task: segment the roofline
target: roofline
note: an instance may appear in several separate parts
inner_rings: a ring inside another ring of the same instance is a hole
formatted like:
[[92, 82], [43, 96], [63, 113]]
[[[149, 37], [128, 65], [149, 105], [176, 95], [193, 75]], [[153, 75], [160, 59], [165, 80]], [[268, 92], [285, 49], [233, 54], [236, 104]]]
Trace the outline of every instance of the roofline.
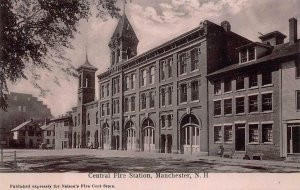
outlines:
[[[282, 59], [287, 59], [295, 57], [297, 59], [300, 54], [300, 52], [295, 52], [293, 53], [292, 53], [278, 57], [266, 59], [267, 60], [257, 60], [253, 62], [251, 63], [253, 64], [247, 64], [240, 66], [242, 67], [236, 68], [232, 68], [232, 69], [219, 72], [217, 71], [206, 76], [208, 79], [215, 78], [213, 77], [218, 78], [216, 77], [222, 74], [229, 73], [233, 71], [239, 71], [239, 70], [247, 68], [253, 66], [266, 63], [266, 62], [275, 61], [280, 61]], [[230, 66], [229, 64], [228, 68]]]
[[[149, 50], [141, 54], [131, 58], [121, 63], [119, 67], [123, 66], [123, 65], [137, 60], [142, 57], [152, 53], [157, 50], [161, 48], [169, 45], [185, 37], [186, 37], [194, 32], [203, 28], [204, 27], [197, 26], [197, 27], [178, 36], [164, 43]], [[98, 79], [99, 77], [110, 72], [110, 70], [106, 71], [105, 72], [98, 75], [97, 74]], [[207, 20], [206, 20], [203, 22], [211, 22]], [[205, 36], [206, 36], [206, 34], [202, 35]]]
[[236, 48], [236, 50], [238, 50], [251, 46], [259, 46], [267, 48], [272, 48], [272, 46], [258, 42], [252, 42], [247, 44]]

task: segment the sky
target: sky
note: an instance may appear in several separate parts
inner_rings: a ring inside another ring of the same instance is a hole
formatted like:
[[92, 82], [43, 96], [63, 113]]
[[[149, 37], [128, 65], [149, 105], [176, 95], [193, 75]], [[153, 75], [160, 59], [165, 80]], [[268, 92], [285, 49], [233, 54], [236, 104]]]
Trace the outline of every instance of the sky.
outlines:
[[[294, 17], [300, 21], [300, 0], [131, 0], [132, 2], [126, 4], [126, 14], [139, 39], [138, 55], [157, 46], [196, 27], [204, 20], [209, 20], [217, 24], [225, 20], [230, 22], [232, 31], [254, 41], [258, 41], [259, 33], [265, 34], [277, 30], [288, 36], [288, 19]], [[73, 66], [77, 67], [85, 62], [86, 55], [86, 46], [89, 61], [93, 65], [98, 68], [97, 75], [107, 70], [109, 66], [109, 50], [108, 43], [119, 20], [108, 18], [106, 22], [92, 15], [88, 21], [83, 20], [79, 24], [78, 29], [79, 33], [77, 34], [72, 42], [74, 49], [70, 49], [66, 50], [66, 56], [70, 59]], [[51, 110], [52, 114], [56, 117], [70, 111], [72, 107], [76, 106], [78, 82], [76, 78], [71, 78], [66, 76], [60, 72], [50, 72], [40, 71], [43, 77], [40, 82], [44, 88], [48, 90], [47, 96], [41, 97], [39, 90], [34, 88], [29, 81], [23, 79], [13, 84], [9, 84], [9, 91], [32, 94], [44, 102]], [[48, 79], [55, 77], [59, 83]], [[96, 84], [96, 96], [98, 100], [98, 87]], [[123, 4], [119, 1], [119, 5]]]

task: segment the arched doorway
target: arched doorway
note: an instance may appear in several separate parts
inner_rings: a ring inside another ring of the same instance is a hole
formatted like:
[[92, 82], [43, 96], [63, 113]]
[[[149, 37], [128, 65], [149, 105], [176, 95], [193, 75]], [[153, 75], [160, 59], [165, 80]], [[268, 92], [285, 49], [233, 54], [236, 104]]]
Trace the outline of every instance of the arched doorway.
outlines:
[[126, 150], [131, 151], [135, 151], [136, 149], [136, 131], [134, 127], [134, 123], [132, 121], [128, 121], [125, 126], [126, 143]]
[[199, 122], [195, 115], [191, 114], [188, 114], [182, 118], [180, 125], [181, 129], [181, 152], [183, 152], [185, 154], [190, 154], [199, 153], [200, 151], [200, 127]]
[[147, 152], [154, 152], [155, 150], [155, 130], [153, 121], [151, 119], [147, 118], [148, 119], [145, 119], [142, 125], [142, 129], [143, 145], [143, 150]]
[[77, 133], [75, 131], [73, 138], [74, 138], [73, 147], [73, 148], [77, 148]]
[[95, 145], [94, 143], [94, 148], [98, 149], [99, 147], [99, 141], [98, 134], [98, 130], [96, 130], [94, 135], [94, 139]]
[[104, 150], [108, 150], [110, 149], [109, 138], [109, 134], [110, 136], [109, 131], [109, 125], [106, 123], [104, 123], [103, 126], [103, 131], [102, 135], [103, 133], [103, 139], [102, 137], [103, 141], [103, 148]]

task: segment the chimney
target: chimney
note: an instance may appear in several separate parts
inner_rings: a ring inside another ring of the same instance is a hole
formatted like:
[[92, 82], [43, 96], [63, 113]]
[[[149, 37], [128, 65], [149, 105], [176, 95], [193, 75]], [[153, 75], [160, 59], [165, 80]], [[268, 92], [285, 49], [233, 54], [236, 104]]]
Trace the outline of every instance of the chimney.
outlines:
[[232, 31], [231, 30], [231, 26], [229, 22], [227, 21], [222, 21], [221, 23], [221, 27], [223, 27], [226, 32]]
[[290, 18], [289, 21], [289, 42], [292, 44], [296, 43], [297, 39], [297, 19], [295, 18]]

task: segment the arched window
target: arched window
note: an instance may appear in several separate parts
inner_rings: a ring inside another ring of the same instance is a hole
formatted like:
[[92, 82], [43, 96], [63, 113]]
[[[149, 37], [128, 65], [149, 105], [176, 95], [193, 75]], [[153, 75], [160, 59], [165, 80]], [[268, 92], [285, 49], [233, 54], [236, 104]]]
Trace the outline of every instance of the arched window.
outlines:
[[87, 120], [89, 126], [90, 124], [90, 114], [87, 114], [87, 118], [88, 122]]
[[127, 97], [124, 99], [124, 111], [127, 112], [129, 111], [129, 101]]
[[91, 87], [91, 76], [89, 74], [86, 76], [85, 83], [85, 87]]
[[155, 73], [154, 75], [155, 69], [153, 65], [150, 69], [150, 74], [149, 83], [152, 84], [154, 83], [155, 77]]
[[79, 88], [83, 87], [82, 86], [81, 79], [82, 81], [82, 75], [80, 73], [79, 78]]
[[96, 123], [97, 125], [99, 121], [99, 117], [98, 119], [99, 115], [98, 110], [96, 113]]
[[142, 106], [141, 104], [141, 109], [146, 109], [146, 94], [142, 94], [141, 96], [141, 100]]
[[146, 84], [146, 77], [147, 79], [146, 69], [142, 70], [142, 75], [141, 82], [141, 86], [145, 86]]

